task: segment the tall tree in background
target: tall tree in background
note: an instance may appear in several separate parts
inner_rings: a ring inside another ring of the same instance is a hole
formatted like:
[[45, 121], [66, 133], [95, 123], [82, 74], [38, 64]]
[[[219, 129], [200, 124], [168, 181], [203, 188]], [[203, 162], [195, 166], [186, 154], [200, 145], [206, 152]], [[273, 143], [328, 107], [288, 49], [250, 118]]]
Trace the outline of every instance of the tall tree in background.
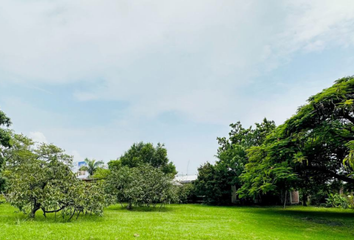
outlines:
[[167, 151], [163, 144], [160, 143], [159, 142], [155, 148], [152, 143], [147, 143], [139, 142], [141, 143], [136, 143], [132, 145], [130, 149], [123, 154], [118, 160], [114, 160], [108, 163], [110, 169], [113, 168], [119, 168], [122, 166], [126, 166], [130, 168], [137, 167], [144, 164], [148, 164], [154, 167], [159, 169], [166, 174], [175, 175], [177, 174], [176, 168], [174, 164], [168, 160]]
[[96, 161], [95, 159], [91, 159], [85, 158], [85, 160], [84, 160], [87, 165], [80, 168], [81, 171], [87, 171], [89, 173], [89, 177], [90, 176], [94, 175], [97, 170], [103, 166], [104, 162], [102, 161]]
[[228, 140], [226, 137], [218, 138], [218, 142], [220, 146], [217, 152], [218, 161], [213, 165], [209, 163], [205, 164], [198, 169], [198, 178], [195, 184], [198, 194], [205, 196], [205, 202], [212, 204], [220, 204], [222, 205], [231, 203], [231, 197], [232, 187], [236, 190], [242, 186], [240, 176], [244, 170], [245, 166], [248, 162], [247, 150], [252, 147], [261, 145], [264, 141], [267, 135], [275, 129], [275, 122], [265, 119], [260, 123], [256, 123], [254, 128], [244, 128], [240, 122], [230, 125], [231, 129]]
[[4, 189], [5, 180], [3, 179], [1, 174], [2, 170], [2, 165], [4, 164], [5, 160], [5, 158], [3, 152], [6, 149], [4, 148], [9, 148], [11, 145], [11, 141], [10, 143], [11, 137], [9, 131], [6, 129], [1, 128], [4, 127], [8, 127], [12, 124], [11, 123], [10, 119], [6, 116], [4, 112], [0, 110], [0, 194]]

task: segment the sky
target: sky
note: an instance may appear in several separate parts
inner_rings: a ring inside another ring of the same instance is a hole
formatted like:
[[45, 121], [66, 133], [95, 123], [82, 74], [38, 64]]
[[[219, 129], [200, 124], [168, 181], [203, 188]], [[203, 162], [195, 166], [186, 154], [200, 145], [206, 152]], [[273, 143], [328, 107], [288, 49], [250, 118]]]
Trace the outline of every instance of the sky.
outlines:
[[88, 157], [107, 162], [118, 158], [135, 142], [164, 143], [170, 160], [176, 165], [179, 175], [196, 174], [198, 167], [206, 162], [214, 162], [218, 146], [216, 138], [228, 136], [229, 124], [239, 121], [247, 127], [265, 118], [273, 120], [279, 125], [294, 114], [299, 106], [305, 104], [308, 97], [332, 85], [337, 78], [354, 75], [354, 0], [298, 0], [294, 1], [184, 0], [175, 1], [163, 0], [0, 0], [0, 109], [10, 117], [15, 131], [26, 135], [39, 142], [53, 143], [73, 155], [76, 162]]

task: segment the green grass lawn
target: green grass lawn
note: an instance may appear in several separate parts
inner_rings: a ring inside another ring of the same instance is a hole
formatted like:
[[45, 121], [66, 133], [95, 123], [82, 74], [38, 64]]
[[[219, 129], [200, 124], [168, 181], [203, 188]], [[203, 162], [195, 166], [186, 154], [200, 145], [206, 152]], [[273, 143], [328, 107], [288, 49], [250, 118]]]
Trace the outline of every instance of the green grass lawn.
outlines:
[[106, 209], [103, 217], [93, 216], [84, 216], [70, 222], [63, 222], [57, 219], [52, 215], [46, 219], [38, 212], [35, 220], [27, 220], [23, 214], [18, 212], [8, 204], [0, 204], [0, 239], [135, 239], [301, 239], [354, 239], [354, 210], [332, 209], [296, 206], [285, 209], [274, 207], [215, 207], [199, 205], [169, 205], [160, 212], [156, 209], [151, 211], [136, 210], [130, 211], [123, 209], [119, 206], [112, 206]]

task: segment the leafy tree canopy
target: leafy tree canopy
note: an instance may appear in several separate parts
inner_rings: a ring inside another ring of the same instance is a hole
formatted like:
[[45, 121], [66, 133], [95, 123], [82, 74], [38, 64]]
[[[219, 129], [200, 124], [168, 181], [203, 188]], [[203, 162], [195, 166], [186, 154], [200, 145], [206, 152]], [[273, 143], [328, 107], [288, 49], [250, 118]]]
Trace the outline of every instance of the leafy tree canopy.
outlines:
[[231, 204], [231, 186], [238, 188], [242, 186], [240, 176], [244, 170], [245, 166], [248, 162], [247, 150], [255, 146], [261, 145], [265, 140], [267, 135], [275, 129], [275, 122], [265, 119], [260, 123], [256, 123], [254, 129], [251, 125], [249, 128], [244, 128], [240, 122], [230, 125], [231, 129], [229, 134], [229, 138], [217, 138], [220, 147], [217, 152], [218, 161], [214, 165], [207, 163], [198, 169], [198, 178], [195, 183], [197, 192], [201, 195], [205, 196], [205, 202], [212, 204]]
[[163, 144], [158, 143], [155, 148], [152, 143], [147, 143], [139, 142], [141, 143], [136, 143], [131, 146], [131, 148], [127, 151], [117, 160], [112, 161], [108, 164], [110, 169], [116, 168], [117, 169], [122, 166], [126, 166], [131, 168], [141, 166], [139, 165], [148, 164], [153, 167], [161, 169], [165, 174], [169, 174], [173, 175], [177, 174], [175, 166], [171, 161], [170, 163], [167, 155], [167, 151]]
[[2, 127], [9, 127], [11, 124], [10, 118], [7, 117], [4, 112], [0, 110], [0, 146], [6, 147], [10, 147], [10, 136], [9, 132], [5, 129], [1, 128]]
[[293, 149], [293, 160], [301, 164], [301, 170], [308, 170], [314, 175], [320, 175], [328, 179], [338, 179], [354, 185], [354, 174], [353, 176], [354, 165], [354, 77], [346, 77], [336, 81], [334, 85], [309, 98], [308, 104], [299, 108], [298, 113], [285, 122], [280, 131], [282, 141], [287, 141], [287, 148]]
[[72, 156], [67, 155], [63, 150], [51, 144], [42, 144], [38, 146], [34, 146], [33, 141], [22, 135], [13, 135], [13, 147], [4, 151], [7, 160], [4, 174], [8, 180], [8, 188], [6, 192], [6, 198], [11, 204], [31, 217], [34, 217], [36, 212], [41, 209], [45, 215], [49, 213], [61, 212], [65, 218], [68, 214], [70, 220], [75, 213], [89, 212], [98, 214], [102, 214], [104, 203], [104, 194], [100, 187], [93, 184], [87, 184], [77, 179], [70, 168], [72, 165]]
[[158, 204], [165, 204], [171, 201], [177, 202], [177, 190], [172, 183], [172, 176], [167, 174], [163, 173], [161, 169], [153, 167], [149, 164], [144, 164], [132, 168], [124, 166], [117, 170], [113, 170], [106, 180], [106, 191], [115, 198], [117, 202], [123, 203], [127, 203], [127, 208], [130, 209], [134, 206], [155, 206]]
[[354, 142], [354, 77], [346, 77], [336, 81], [334, 85], [309, 98], [307, 104], [299, 108], [296, 114], [289, 119], [268, 136], [262, 145], [250, 148], [247, 152], [249, 161], [242, 176], [243, 186], [240, 192], [242, 196], [253, 196], [270, 192], [284, 191], [294, 188], [301, 189], [305, 196], [319, 186], [324, 186], [331, 181], [338, 180], [347, 182], [353, 186], [354, 182], [353, 170]]

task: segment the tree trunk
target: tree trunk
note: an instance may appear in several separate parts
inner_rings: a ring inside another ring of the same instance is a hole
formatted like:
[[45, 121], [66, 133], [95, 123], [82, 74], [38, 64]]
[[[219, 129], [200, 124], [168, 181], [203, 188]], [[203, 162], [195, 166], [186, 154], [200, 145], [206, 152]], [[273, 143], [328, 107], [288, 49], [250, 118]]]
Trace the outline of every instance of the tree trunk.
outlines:
[[45, 208], [42, 208], [44, 218], [45, 217], [46, 219], [46, 212]]
[[130, 210], [132, 209], [132, 203], [130, 201], [127, 206], [127, 209]]
[[307, 206], [307, 194], [303, 194], [302, 199], [302, 204], [303, 206]]
[[286, 189], [284, 196], [284, 209], [285, 209], [287, 201], [287, 191]]
[[29, 216], [31, 218], [35, 218], [35, 214], [40, 208], [40, 204], [36, 203], [35, 203], [33, 208]]

